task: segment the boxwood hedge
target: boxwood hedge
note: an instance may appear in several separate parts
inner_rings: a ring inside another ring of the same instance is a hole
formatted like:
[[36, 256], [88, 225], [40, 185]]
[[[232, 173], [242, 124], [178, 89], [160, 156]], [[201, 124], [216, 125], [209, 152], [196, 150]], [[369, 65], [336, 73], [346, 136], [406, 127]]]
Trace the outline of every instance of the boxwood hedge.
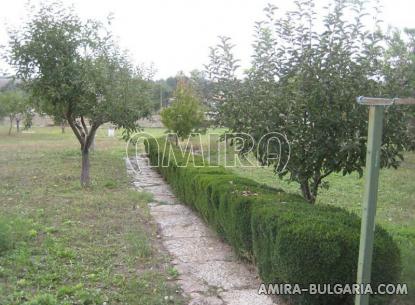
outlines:
[[[305, 202], [300, 196], [269, 187], [236, 175], [222, 167], [207, 167], [197, 155], [188, 165], [189, 152], [183, 155], [172, 145], [164, 139], [149, 139], [145, 144], [150, 161], [166, 179], [180, 199], [195, 210], [229, 243], [240, 256], [255, 263], [262, 279], [265, 283], [285, 283], [298, 284], [305, 288], [309, 284], [353, 284], [356, 278], [360, 227], [360, 218], [342, 209], [331, 206], [317, 205], [313, 206]], [[377, 225], [375, 235], [372, 281], [374, 285], [381, 283], [397, 283], [400, 272], [400, 253], [395, 243], [385, 230]], [[294, 304], [337, 305], [335, 304], [353, 304], [354, 296], [325, 294], [315, 295], [303, 293], [283, 296]], [[373, 296], [370, 304], [384, 304], [388, 302], [388, 296]], [[163, 151], [170, 151], [170, 163], [168, 154]], [[166, 144], [170, 149], [162, 149]]]

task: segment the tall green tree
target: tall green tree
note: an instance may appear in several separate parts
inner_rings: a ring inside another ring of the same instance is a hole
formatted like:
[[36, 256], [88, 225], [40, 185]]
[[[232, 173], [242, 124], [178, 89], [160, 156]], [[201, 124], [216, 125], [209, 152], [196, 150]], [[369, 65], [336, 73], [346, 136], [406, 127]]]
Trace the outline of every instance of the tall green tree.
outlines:
[[148, 114], [149, 88], [145, 73], [131, 65], [126, 55], [120, 51], [113, 39], [110, 32], [103, 24], [90, 20], [84, 23], [71, 9], [65, 8], [61, 3], [43, 4], [19, 30], [10, 33], [10, 62], [17, 71], [17, 77], [21, 79], [33, 95], [39, 112], [44, 112], [54, 117], [65, 118], [81, 146], [82, 160], [81, 185], [86, 186], [90, 184], [90, 172], [89, 150], [99, 127], [107, 121], [125, 129], [127, 133], [137, 130], [136, 120]]
[[171, 97], [174, 90], [175, 89], [168, 86], [168, 85], [164, 79], [159, 79], [159, 80], [152, 82], [152, 106], [154, 110], [161, 110], [167, 103], [166, 101]]
[[207, 79], [206, 72], [195, 69], [195, 70], [190, 71], [190, 75], [189, 80], [191, 86], [199, 97], [202, 103], [205, 107], [209, 107], [211, 102], [210, 98], [210, 94], [212, 86], [211, 82]]
[[[405, 29], [401, 31], [397, 29], [390, 29], [386, 36], [386, 40], [387, 46], [385, 52], [383, 70], [384, 82], [383, 80], [384, 87], [382, 88], [384, 92], [392, 97], [415, 97], [415, 29]], [[411, 149], [415, 149], [415, 107], [411, 106], [401, 106], [406, 116], [406, 120], [408, 123], [408, 136], [410, 139], [410, 145]]]
[[161, 117], [162, 122], [169, 132], [175, 133], [176, 137], [176, 144], [178, 144], [178, 138], [185, 139], [192, 133], [203, 129], [204, 117], [204, 110], [199, 98], [189, 84], [188, 84], [183, 80], [178, 82], [177, 87], [173, 95], [173, 103], [168, 107], [162, 110]]
[[[364, 21], [366, 15], [372, 13], [366, 9], [365, 1], [331, 1], [322, 20], [317, 20], [314, 0], [297, 0], [296, 9], [276, 18], [276, 7], [269, 6], [265, 9], [266, 19], [255, 26], [254, 54], [252, 58], [252, 66], [245, 78], [241, 90], [237, 90], [237, 96], [231, 95], [231, 105], [225, 109], [237, 109], [231, 113], [226, 110], [220, 115], [226, 117], [226, 125], [231, 131], [248, 133], [255, 141], [244, 141], [242, 152], [253, 146], [257, 158], [264, 164], [273, 165], [279, 176], [298, 182], [304, 198], [311, 203], [315, 202], [320, 188], [328, 186], [324, 179], [332, 173], [339, 172], [345, 175], [356, 171], [362, 176], [365, 160], [367, 133], [367, 107], [357, 106], [356, 97], [361, 95], [370, 96], [389, 95], [394, 92], [383, 91], [382, 77], [384, 46], [383, 36], [378, 29], [373, 31], [366, 27]], [[405, 125], [401, 123], [404, 116], [400, 108], [390, 107], [387, 111], [383, 138], [381, 166], [398, 166], [408, 142]], [[268, 158], [280, 151], [288, 153], [288, 145], [277, 141], [270, 141], [268, 145], [261, 145], [260, 138], [271, 132], [278, 132], [286, 135], [291, 147], [290, 156], [288, 164]], [[376, 17], [376, 12], [370, 16]]]
[[384, 92], [392, 92], [398, 96], [403, 97], [410, 97], [415, 96], [415, 29], [406, 29], [403, 31], [396, 29], [392, 29], [384, 36], [387, 44], [385, 51], [383, 71], [384, 78]]
[[235, 106], [241, 85], [237, 77], [237, 73], [239, 66], [239, 59], [235, 58], [233, 51], [235, 46], [231, 41], [231, 37], [219, 36], [219, 43], [214, 47], [210, 47], [209, 62], [205, 67], [205, 73], [210, 83], [208, 98], [210, 101], [210, 109], [214, 116], [214, 121], [217, 126], [228, 126], [232, 125], [234, 120], [238, 120], [238, 114], [239, 108]]

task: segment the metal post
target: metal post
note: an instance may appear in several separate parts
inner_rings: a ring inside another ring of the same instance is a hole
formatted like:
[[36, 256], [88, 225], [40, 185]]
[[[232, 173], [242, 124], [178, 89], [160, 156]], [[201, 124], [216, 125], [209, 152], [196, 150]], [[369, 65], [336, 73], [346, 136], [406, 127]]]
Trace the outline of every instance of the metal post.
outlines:
[[[380, 162], [380, 152], [382, 136], [384, 106], [370, 106], [369, 113], [368, 141], [367, 143], [365, 189], [363, 205], [359, 254], [357, 278], [357, 284], [370, 284], [374, 236], [378, 185]], [[355, 300], [355, 305], [369, 305], [369, 295], [361, 294], [357, 294]]]

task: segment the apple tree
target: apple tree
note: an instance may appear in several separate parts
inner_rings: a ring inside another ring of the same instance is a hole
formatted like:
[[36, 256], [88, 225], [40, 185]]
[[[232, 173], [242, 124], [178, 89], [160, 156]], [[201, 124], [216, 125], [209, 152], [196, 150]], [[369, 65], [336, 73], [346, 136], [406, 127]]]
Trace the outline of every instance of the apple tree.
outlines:
[[119, 48], [112, 37], [110, 31], [101, 23], [89, 20], [84, 22], [72, 10], [56, 4], [43, 4], [22, 27], [10, 33], [9, 63], [17, 70], [17, 77], [22, 80], [26, 88], [32, 95], [39, 112], [48, 114], [56, 118], [64, 118], [80, 143], [82, 159], [81, 186], [90, 185], [90, 169], [89, 152], [98, 128], [103, 124], [109, 122], [124, 129], [126, 133], [133, 132], [138, 128], [136, 121], [149, 113], [149, 90], [147, 74], [141, 70], [132, 66], [127, 57]]

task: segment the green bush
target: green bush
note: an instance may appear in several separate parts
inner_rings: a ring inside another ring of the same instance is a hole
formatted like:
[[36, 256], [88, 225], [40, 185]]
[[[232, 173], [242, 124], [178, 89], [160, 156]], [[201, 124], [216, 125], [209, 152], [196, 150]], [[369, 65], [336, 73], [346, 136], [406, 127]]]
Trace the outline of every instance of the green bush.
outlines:
[[[177, 163], [172, 162], [168, 163], [168, 155], [163, 156], [154, 139], [146, 142], [146, 150], [153, 165], [159, 164], [158, 170], [170, 184], [179, 198], [199, 213], [223, 238], [229, 242], [240, 256], [255, 262], [259, 270], [260, 276], [265, 283], [297, 283], [303, 286], [311, 283], [352, 284], [356, 280], [360, 227], [360, 218], [342, 209], [330, 206], [313, 206], [305, 202], [300, 196], [284, 192], [235, 175], [221, 167], [212, 167], [202, 166], [201, 158], [195, 157], [195, 164], [188, 163], [185, 167], [187, 155], [183, 156], [174, 148]], [[373, 284], [398, 282], [400, 271], [400, 256], [398, 248], [387, 232], [381, 228], [376, 227], [372, 279]], [[321, 305], [352, 304], [354, 297], [350, 295], [316, 295], [303, 294], [286, 297], [297, 304], [312, 304]], [[386, 296], [371, 299], [372, 304], [382, 304], [388, 300]], [[165, 145], [165, 139], [158, 139], [161, 148]]]
[[[252, 218], [253, 249], [260, 275], [265, 282], [278, 283], [299, 283], [302, 287], [312, 283], [352, 284], [356, 281], [360, 226], [360, 218], [344, 210], [328, 206], [312, 206], [301, 203], [289, 203], [291, 204], [273, 205], [269, 204], [258, 207], [253, 211]], [[372, 275], [372, 281], [373, 287], [381, 283], [396, 282], [399, 277], [400, 269], [400, 260], [398, 248], [386, 231], [377, 226], [374, 250], [374, 259]], [[332, 295], [305, 295], [290, 296], [298, 304], [353, 304], [353, 297], [349, 295], [344, 296]], [[381, 304], [384, 299], [374, 300], [371, 304]]]

